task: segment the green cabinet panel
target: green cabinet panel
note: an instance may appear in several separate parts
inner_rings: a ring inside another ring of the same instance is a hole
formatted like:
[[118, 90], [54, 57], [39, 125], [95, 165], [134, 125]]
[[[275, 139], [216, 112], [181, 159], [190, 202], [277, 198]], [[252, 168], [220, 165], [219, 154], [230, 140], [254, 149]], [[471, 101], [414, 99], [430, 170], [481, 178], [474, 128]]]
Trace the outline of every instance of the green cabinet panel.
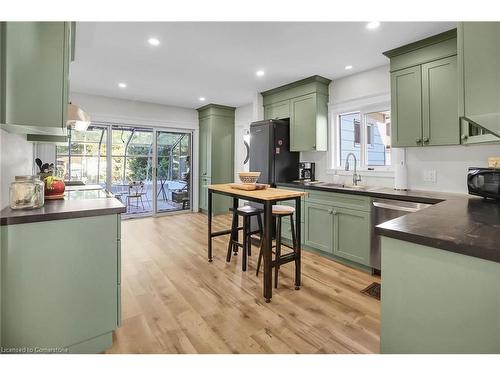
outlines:
[[500, 330], [499, 317], [500, 295], [500, 263], [486, 260], [382, 236], [382, 268], [383, 272], [381, 310], [380, 349], [383, 354], [437, 354], [454, 353], [473, 354], [500, 353]]
[[2, 79], [1, 83], [2, 99], [2, 123], [9, 125], [3, 128], [9, 131], [14, 131], [17, 126], [20, 132], [38, 134], [65, 135], [68, 98], [70, 47], [70, 22], [5, 22], [2, 28]]
[[391, 98], [392, 134], [391, 141], [393, 147], [452, 145], [460, 144], [460, 134], [459, 113], [458, 109], [457, 44], [456, 30], [454, 29], [384, 53], [391, 61]]
[[422, 65], [422, 103], [423, 145], [454, 145], [459, 144], [460, 131], [458, 113], [458, 105], [457, 66], [457, 55]]
[[202, 210], [206, 211], [208, 208], [208, 190], [207, 186], [211, 184], [211, 182], [210, 178], [206, 177], [200, 177], [199, 199], [199, 208]]
[[316, 134], [315, 130], [316, 108], [316, 94], [309, 94], [311, 95], [302, 96], [291, 100], [290, 136], [291, 140], [290, 147], [291, 151], [314, 150], [316, 147]]
[[333, 232], [334, 244], [333, 251], [334, 255], [368, 266], [370, 265], [370, 237], [371, 233], [370, 218], [370, 213], [368, 212], [354, 210], [337, 207], [334, 207], [333, 216], [334, 214], [334, 227]]
[[[86, 342], [103, 335], [111, 336], [111, 332], [117, 327], [119, 320], [119, 286], [120, 248], [118, 242], [120, 221], [116, 214], [102, 216], [2, 226], [1, 230], [2, 324], [1, 346], [5, 348], [21, 347], [34, 348], [66, 348]], [[96, 352], [104, 351], [106, 347], [93, 346]]]
[[3, 125], [5, 122], [5, 77], [6, 73], [5, 68], [6, 67], [5, 62], [5, 30], [6, 22], [0, 22], [0, 125]]
[[421, 146], [422, 142], [422, 105], [421, 66], [416, 66], [391, 73], [391, 98], [392, 136], [391, 143], [393, 147]]
[[305, 209], [304, 234], [304, 244], [310, 247], [329, 253], [333, 253], [333, 235], [334, 237], [333, 228], [333, 207], [309, 202], [306, 201], [304, 209]]
[[[234, 108], [212, 104], [208, 105], [198, 109], [199, 115], [199, 172], [200, 178], [199, 201], [199, 209], [206, 211], [208, 207], [208, 189], [205, 187], [210, 184], [228, 183], [234, 181]], [[214, 214], [227, 213], [232, 204], [232, 198], [214, 194], [212, 208]]]
[[459, 115], [471, 120], [462, 120], [462, 143], [467, 144], [500, 141], [497, 135], [493, 134], [474, 124], [474, 120], [478, 124], [492, 130], [496, 133], [500, 127], [500, 73], [500, 22], [461, 22], [458, 26], [458, 64], [459, 86]]
[[211, 168], [211, 163], [209, 162], [211, 159], [211, 127], [209, 118], [205, 118], [200, 120], [199, 127], [199, 165], [200, 177], [210, 177], [211, 173], [210, 166]]
[[330, 80], [318, 76], [315, 76], [299, 81], [271, 90], [262, 93], [264, 100], [264, 115], [266, 119], [279, 119], [290, 118], [290, 147], [291, 151], [326, 151], [328, 144], [327, 140], [328, 114], [328, 86]]
[[265, 106], [264, 111], [264, 115], [265, 119], [283, 119], [290, 118], [290, 100], [280, 102], [271, 104], [267, 106]]
[[369, 211], [371, 208], [371, 197], [359, 195], [330, 192], [324, 191], [310, 190], [306, 198], [306, 201], [315, 203], [328, 205], [333, 206], [353, 209], [365, 211]]

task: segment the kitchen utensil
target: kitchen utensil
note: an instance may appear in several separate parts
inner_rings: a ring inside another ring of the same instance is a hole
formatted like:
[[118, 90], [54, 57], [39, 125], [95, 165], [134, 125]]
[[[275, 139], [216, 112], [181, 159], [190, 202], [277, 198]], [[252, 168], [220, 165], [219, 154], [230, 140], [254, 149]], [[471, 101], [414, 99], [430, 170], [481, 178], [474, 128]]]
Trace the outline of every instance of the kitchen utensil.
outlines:
[[239, 172], [238, 174], [240, 179], [243, 184], [255, 184], [260, 176], [261, 172]]
[[249, 191], [258, 190], [262, 190], [266, 189], [270, 187], [270, 185], [266, 184], [262, 184], [256, 183], [252, 184], [244, 183], [231, 183], [230, 186], [234, 189]]
[[39, 167], [40, 171], [41, 173], [42, 171], [42, 167], [43, 163], [42, 163], [41, 159], [37, 158], [35, 160], [36, 165]]

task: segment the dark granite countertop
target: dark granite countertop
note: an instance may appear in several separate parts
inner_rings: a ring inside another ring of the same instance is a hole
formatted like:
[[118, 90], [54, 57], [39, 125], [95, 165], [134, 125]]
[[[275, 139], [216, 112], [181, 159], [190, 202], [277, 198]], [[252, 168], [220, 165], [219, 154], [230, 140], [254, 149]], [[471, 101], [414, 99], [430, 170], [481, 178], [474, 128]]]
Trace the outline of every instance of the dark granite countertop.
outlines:
[[0, 211], [0, 225], [10, 225], [45, 221], [66, 219], [124, 213], [127, 209], [118, 199], [110, 197], [83, 197], [81, 192], [66, 192], [66, 198], [61, 200], [46, 201], [42, 208], [29, 210], [12, 210], [9, 206]]
[[462, 198], [468, 196], [463, 194], [434, 192], [432, 191], [408, 190], [404, 191], [383, 187], [377, 187], [363, 186], [360, 188], [353, 188], [348, 186], [344, 186], [326, 183], [318, 183], [308, 184], [293, 182], [287, 182], [285, 183], [277, 183], [277, 185], [285, 187], [300, 188], [308, 190], [315, 190], [351, 194], [368, 196], [376, 198], [393, 199], [415, 202], [433, 204], [441, 202], [451, 198]]
[[500, 202], [471, 196], [472, 195], [409, 190], [405, 191], [398, 191], [388, 188], [374, 188], [356, 189], [336, 187], [330, 187], [324, 183], [309, 185], [297, 183], [282, 183], [278, 185], [311, 190], [331, 191], [342, 193], [363, 195], [388, 199], [394, 199], [434, 204], [417, 212], [408, 214], [381, 224], [375, 228], [375, 233], [389, 237], [492, 261], [500, 262]]

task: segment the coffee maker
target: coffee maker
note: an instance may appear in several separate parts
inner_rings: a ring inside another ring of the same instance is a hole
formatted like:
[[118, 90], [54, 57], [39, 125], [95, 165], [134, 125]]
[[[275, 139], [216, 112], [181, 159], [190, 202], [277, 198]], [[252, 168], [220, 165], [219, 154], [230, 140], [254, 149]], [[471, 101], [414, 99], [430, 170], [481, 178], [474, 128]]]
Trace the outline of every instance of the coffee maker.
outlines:
[[300, 162], [299, 165], [299, 180], [308, 182], [315, 181], [315, 163], [313, 162]]

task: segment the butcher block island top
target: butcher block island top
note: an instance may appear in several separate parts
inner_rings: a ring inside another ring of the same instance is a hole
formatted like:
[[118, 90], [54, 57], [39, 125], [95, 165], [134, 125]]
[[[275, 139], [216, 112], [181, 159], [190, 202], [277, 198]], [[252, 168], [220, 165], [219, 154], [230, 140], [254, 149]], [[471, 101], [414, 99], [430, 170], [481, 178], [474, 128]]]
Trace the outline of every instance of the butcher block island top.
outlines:
[[207, 189], [223, 194], [232, 196], [237, 195], [241, 197], [246, 197], [250, 198], [254, 200], [267, 201], [273, 201], [296, 198], [296, 197], [305, 196], [307, 193], [299, 191], [295, 191], [283, 189], [273, 188], [269, 188], [261, 190], [257, 190], [249, 191], [237, 189], [233, 188], [229, 183], [227, 184], [219, 184], [209, 185]]

